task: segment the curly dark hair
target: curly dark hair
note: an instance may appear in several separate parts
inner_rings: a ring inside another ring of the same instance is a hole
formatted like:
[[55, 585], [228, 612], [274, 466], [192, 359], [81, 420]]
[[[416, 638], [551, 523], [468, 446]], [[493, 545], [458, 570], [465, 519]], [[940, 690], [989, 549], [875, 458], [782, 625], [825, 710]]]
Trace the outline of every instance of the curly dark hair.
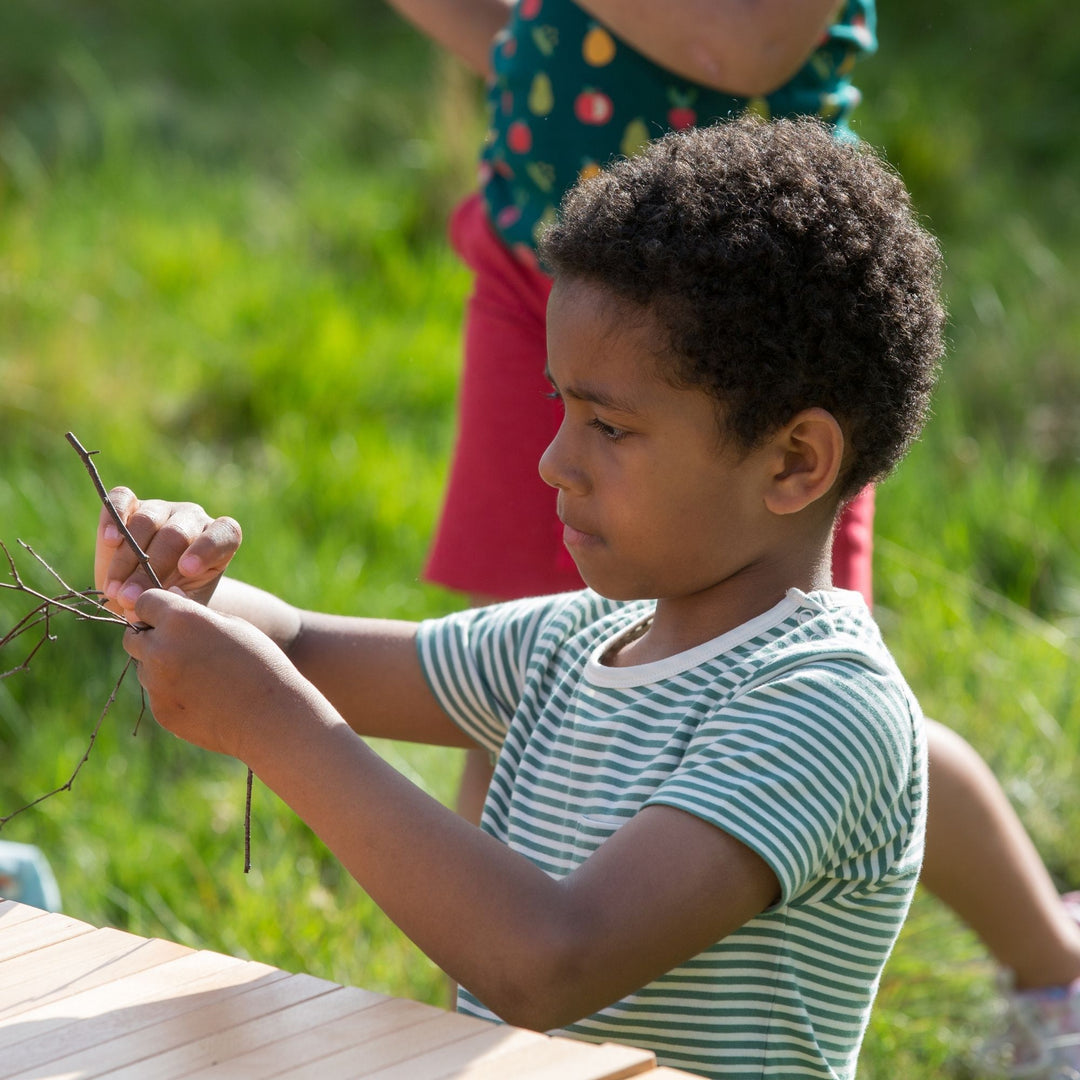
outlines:
[[818, 406], [832, 413], [843, 427], [848, 447], [838, 495], [844, 499], [889, 474], [924, 425], [943, 350], [944, 310], [940, 295], [941, 258], [936, 241], [916, 220], [907, 191], [896, 173], [867, 147], [839, 141], [828, 127], [813, 119], [765, 121], [749, 117], [669, 135], [572, 189], [564, 199], [559, 218], [540, 238], [539, 256], [557, 278], [586, 280], [652, 312], [667, 335], [675, 366], [668, 376], [675, 385], [700, 387], [718, 399], [723, 429], [749, 451], [806, 407]]

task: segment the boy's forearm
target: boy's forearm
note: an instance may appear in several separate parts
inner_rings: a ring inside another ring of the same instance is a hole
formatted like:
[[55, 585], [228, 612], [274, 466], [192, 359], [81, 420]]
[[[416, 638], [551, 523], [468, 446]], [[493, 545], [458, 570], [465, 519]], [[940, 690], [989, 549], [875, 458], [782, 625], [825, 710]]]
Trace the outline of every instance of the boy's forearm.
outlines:
[[352, 728], [363, 736], [468, 748], [476, 746], [449, 718], [435, 699], [422, 672], [415, 644], [417, 624], [409, 621], [339, 616], [300, 609], [265, 591], [232, 579], [223, 578], [211, 602], [212, 609], [245, 619], [272, 639], [296, 667], [331, 703]]
[[507, 22], [512, 0], [389, 0], [391, 6], [433, 40], [456, 56], [475, 72], [483, 76], [488, 74], [491, 43], [495, 35]]
[[694, 81], [743, 97], [770, 93], [790, 79], [814, 49], [836, 5], [835, 0], [671, 0], [661, 5], [652, 0], [578, 0], [578, 4], [654, 61]]
[[228, 577], [222, 577], [208, 606], [222, 613], [239, 617], [255, 626], [269, 637], [287, 654], [300, 631], [301, 623], [301, 611], [271, 593]]
[[545, 931], [558, 907], [559, 885], [531, 863], [459, 817], [398, 774], [339, 721], [315, 708], [301, 721], [286, 717], [262, 729], [257, 747], [244, 756], [248, 766], [311, 827], [381, 908], [436, 964], [510, 1022], [528, 1027], [547, 1026], [570, 1019], [536, 1013], [532, 992], [558, 981], [544, 976], [549, 935]]

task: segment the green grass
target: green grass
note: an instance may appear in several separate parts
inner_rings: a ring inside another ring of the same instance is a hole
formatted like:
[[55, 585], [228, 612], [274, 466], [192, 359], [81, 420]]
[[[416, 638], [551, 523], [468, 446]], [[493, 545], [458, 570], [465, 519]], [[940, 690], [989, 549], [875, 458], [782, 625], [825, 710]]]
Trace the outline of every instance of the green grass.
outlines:
[[[104, 480], [236, 515], [246, 532], [236, 572], [305, 606], [414, 619], [459, 606], [461, 599], [419, 581], [451, 443], [461, 307], [469, 282], [441, 236], [447, 210], [468, 187], [479, 126], [474, 89], [378, 5], [341, 0], [201, 1], [149, 9], [133, 0], [8, 0], [0, 22], [0, 540], [25, 539], [78, 588], [88, 584], [96, 495], [63, 433], [71, 429], [93, 450]], [[946, 248], [952, 344], [934, 419], [922, 443], [879, 494], [877, 572], [880, 617], [891, 645], [930, 714], [958, 728], [993, 764], [1060, 883], [1080, 885], [1075, 781], [1080, 755], [1080, 703], [1075, 692], [1080, 611], [1080, 366], [1076, 359], [1080, 252], [1077, 144], [1071, 139], [1078, 15], [1000, 0], [946, 9], [917, 0], [882, 11], [882, 55], [865, 65], [859, 132], [886, 147]], [[242, 874], [244, 769], [177, 743], [145, 719], [132, 739], [140, 702], [128, 680], [73, 788], [10, 822], [2, 836], [46, 849], [72, 915], [405, 996], [446, 1003], [443, 977], [392, 927], [303, 826], [265, 790], [255, 789], [252, 874]], [[921, 894], [886, 974], [862, 1059], [861, 1077], [971, 1077], [970, 1048], [993, 1025], [993, 970], [980, 944], [931, 898]], [[64, 782], [78, 761], [125, 658], [114, 628], [64, 623], [28, 671], [0, 682], [0, 814]], [[385, 744], [379, 748], [438, 798], [451, 798], [461, 760], [454, 753]], [[9, 625], [26, 606], [3, 594], [0, 615]], [[25, 553], [18, 565], [41, 581]], [[0, 670], [20, 662], [5, 649]]]

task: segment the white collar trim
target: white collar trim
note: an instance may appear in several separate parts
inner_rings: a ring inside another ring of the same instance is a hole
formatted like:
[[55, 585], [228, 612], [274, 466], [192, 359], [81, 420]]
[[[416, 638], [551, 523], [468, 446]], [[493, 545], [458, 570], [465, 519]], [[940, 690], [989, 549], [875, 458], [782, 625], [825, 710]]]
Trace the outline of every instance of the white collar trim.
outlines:
[[643, 624], [653, 617], [650, 612], [601, 641], [590, 654], [584, 672], [585, 681], [599, 687], [624, 688], [654, 684], [692, 669], [738, 646], [790, 617], [799, 608], [807, 605], [820, 610], [824, 605], [799, 589], [792, 587], [778, 604], [750, 620], [719, 636], [690, 649], [650, 663], [621, 667], [602, 664], [602, 658], [626, 638], [636, 636]]

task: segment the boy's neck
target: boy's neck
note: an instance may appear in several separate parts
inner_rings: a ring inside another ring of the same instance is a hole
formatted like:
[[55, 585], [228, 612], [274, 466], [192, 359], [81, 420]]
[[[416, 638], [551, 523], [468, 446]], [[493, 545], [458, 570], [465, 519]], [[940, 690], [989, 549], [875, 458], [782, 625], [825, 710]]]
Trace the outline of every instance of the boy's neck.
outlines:
[[704, 591], [687, 596], [658, 599], [654, 613], [642, 632], [604, 657], [605, 664], [615, 667], [628, 667], [659, 661], [686, 651], [731, 631], [776, 606], [793, 587], [805, 592], [831, 588], [831, 552], [826, 551], [821, 560], [801, 573], [788, 575], [760, 574], [752, 566]]

